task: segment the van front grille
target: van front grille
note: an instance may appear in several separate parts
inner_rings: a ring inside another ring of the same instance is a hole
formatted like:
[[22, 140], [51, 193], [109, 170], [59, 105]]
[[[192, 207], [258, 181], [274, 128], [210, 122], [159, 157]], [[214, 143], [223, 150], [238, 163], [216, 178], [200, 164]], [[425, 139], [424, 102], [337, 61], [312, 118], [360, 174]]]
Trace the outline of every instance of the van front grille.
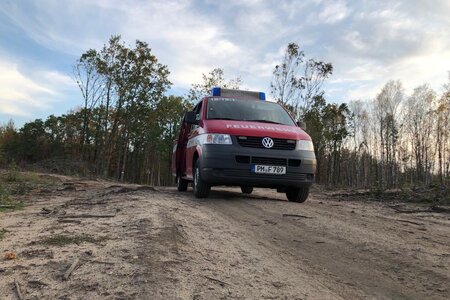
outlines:
[[[259, 148], [266, 149], [262, 144], [262, 140], [264, 137], [241, 136], [238, 136], [237, 139], [240, 146], [244, 147]], [[273, 138], [271, 139], [275, 142], [272, 148], [269, 149], [282, 150], [294, 150], [296, 146], [296, 141], [294, 140], [282, 139], [277, 138]]]

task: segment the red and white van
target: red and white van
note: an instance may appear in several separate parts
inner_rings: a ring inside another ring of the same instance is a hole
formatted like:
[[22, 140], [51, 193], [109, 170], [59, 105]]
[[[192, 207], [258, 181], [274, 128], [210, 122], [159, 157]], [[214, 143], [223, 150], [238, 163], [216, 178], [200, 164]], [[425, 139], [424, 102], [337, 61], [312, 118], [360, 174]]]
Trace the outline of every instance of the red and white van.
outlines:
[[191, 181], [195, 196], [199, 198], [207, 197], [211, 187], [219, 185], [240, 186], [243, 193], [251, 193], [254, 187], [274, 188], [281, 192], [285, 192], [289, 201], [303, 202], [307, 199], [316, 169], [316, 160], [310, 136], [302, 130], [283, 107], [277, 103], [265, 101], [265, 93], [216, 88], [212, 88], [212, 95], [204, 98], [191, 111], [186, 113], [182, 121], [179, 137], [173, 149], [172, 172], [176, 178], [179, 191], [185, 191]]

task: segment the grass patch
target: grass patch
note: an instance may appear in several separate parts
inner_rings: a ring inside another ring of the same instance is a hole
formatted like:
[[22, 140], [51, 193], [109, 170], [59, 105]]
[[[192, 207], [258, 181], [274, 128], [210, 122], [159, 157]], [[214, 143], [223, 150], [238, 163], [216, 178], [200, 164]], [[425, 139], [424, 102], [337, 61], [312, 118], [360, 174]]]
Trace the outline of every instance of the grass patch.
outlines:
[[19, 202], [15, 202], [14, 204], [8, 204], [4, 206], [6, 207], [0, 207], [0, 212], [4, 212], [14, 210], [19, 210], [24, 208], [24, 207], [23, 203]]
[[4, 229], [0, 229], [0, 239], [1, 241], [4, 237], [7, 231]]
[[6, 175], [4, 179], [8, 182], [19, 182], [23, 180], [23, 179], [17, 165], [16, 165], [14, 161], [9, 167], [6, 173]]
[[16, 200], [13, 196], [10, 190], [11, 189], [5, 186], [1, 185], [0, 186], [0, 212], [11, 210], [23, 209], [23, 203], [16, 201]]
[[0, 204], [5, 204], [10, 201], [11, 197], [10, 191], [5, 187], [2, 185], [0, 185]]
[[0, 170], [0, 212], [21, 209], [25, 205], [19, 200], [21, 196], [28, 194], [34, 189], [47, 188], [59, 184], [58, 179], [50, 176], [42, 175], [30, 172], [20, 172], [17, 167], [14, 165], [7, 170]]
[[71, 244], [76, 244], [78, 245], [85, 242], [92, 243], [96, 244], [97, 243], [104, 241], [108, 239], [109, 238], [105, 236], [103, 237], [96, 237], [89, 235], [85, 234], [77, 235], [66, 235], [60, 234], [62, 235], [57, 235], [49, 237], [44, 239], [39, 242], [41, 244], [55, 246], [63, 246]]

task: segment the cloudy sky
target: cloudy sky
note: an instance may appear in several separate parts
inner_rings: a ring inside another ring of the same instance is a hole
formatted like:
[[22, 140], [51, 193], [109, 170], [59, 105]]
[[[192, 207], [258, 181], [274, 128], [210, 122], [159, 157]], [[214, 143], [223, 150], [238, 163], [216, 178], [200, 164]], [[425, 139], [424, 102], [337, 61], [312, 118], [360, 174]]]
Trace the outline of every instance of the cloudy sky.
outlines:
[[138, 39], [148, 42], [154, 53], [171, 70], [172, 94], [184, 95], [192, 82], [198, 82], [201, 75], [216, 67], [223, 67], [227, 77], [241, 76], [246, 89], [269, 91], [272, 68], [279, 62], [288, 43], [294, 41], [299, 43], [307, 56], [330, 62], [334, 65], [334, 74], [326, 85], [327, 98], [334, 102], [373, 98], [387, 79], [401, 79], [408, 93], [417, 85], [428, 83], [438, 91], [447, 80], [450, 69], [450, 0], [358, 1], [332, 0], [276, 0], [272, 1], [256, 0], [203, 1], [183, 0], [146, 1], [142, 0], [53, 0], [1, 0], [0, 5], [0, 124], [14, 117], [17, 124], [36, 118], [44, 118], [50, 114], [62, 114], [81, 103], [80, 94], [71, 78], [73, 62], [88, 48], [100, 49], [112, 34], [120, 34], [128, 44]]

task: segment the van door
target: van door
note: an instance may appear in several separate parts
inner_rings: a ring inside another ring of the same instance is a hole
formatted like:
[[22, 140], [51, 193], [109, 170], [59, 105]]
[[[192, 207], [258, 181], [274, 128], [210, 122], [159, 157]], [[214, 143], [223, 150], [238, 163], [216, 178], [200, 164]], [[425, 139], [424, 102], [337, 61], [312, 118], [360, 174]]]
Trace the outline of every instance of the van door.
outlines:
[[181, 177], [185, 177], [186, 175], [186, 149], [188, 141], [188, 137], [190, 130], [191, 125], [185, 122], [185, 118], [183, 117], [179, 135], [177, 142], [177, 147], [175, 153], [174, 151], [174, 156], [176, 172], [176, 176]]
[[[189, 179], [193, 179], [193, 159], [195, 152], [197, 148], [197, 144], [196, 143], [192, 143], [191, 147], [187, 148], [186, 151], [186, 174]], [[188, 135], [188, 139], [192, 139], [196, 138], [199, 133], [199, 125], [192, 125], [191, 127], [190, 125], [190, 130]], [[201, 101], [194, 107], [193, 111], [197, 112], [196, 113], [197, 119], [200, 120], [202, 116], [202, 105], [203, 101]]]

